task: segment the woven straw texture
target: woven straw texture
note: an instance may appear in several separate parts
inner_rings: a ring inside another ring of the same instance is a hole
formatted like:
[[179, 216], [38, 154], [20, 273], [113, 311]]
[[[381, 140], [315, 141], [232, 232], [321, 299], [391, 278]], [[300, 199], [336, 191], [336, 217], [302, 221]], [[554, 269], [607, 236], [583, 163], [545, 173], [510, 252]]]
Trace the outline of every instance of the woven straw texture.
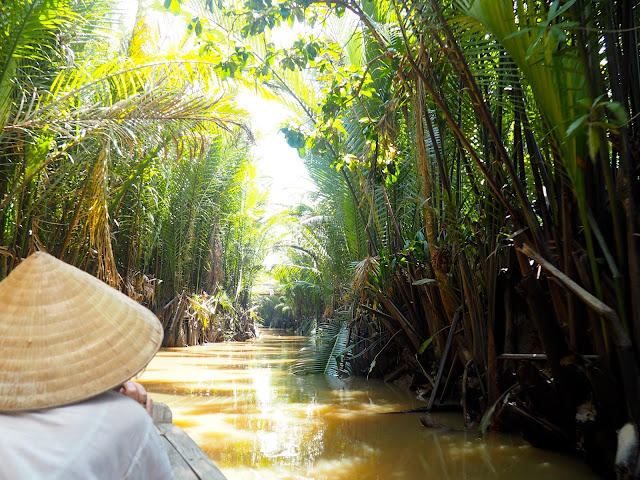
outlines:
[[59, 406], [87, 399], [118, 386], [141, 371], [156, 353], [162, 341], [163, 333], [159, 320], [152, 312], [96, 278], [47, 254], [39, 252], [30, 256], [11, 272], [0, 284], [0, 411], [29, 410]]

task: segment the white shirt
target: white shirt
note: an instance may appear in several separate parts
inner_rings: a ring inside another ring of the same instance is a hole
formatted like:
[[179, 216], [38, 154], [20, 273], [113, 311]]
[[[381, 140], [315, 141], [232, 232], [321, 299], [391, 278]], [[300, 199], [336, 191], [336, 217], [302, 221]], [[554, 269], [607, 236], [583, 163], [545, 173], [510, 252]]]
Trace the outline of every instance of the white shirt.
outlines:
[[165, 449], [149, 415], [141, 405], [117, 392], [107, 392], [89, 400], [66, 406], [35, 411], [0, 413], [0, 480], [29, 480], [168, 480], [174, 478]]

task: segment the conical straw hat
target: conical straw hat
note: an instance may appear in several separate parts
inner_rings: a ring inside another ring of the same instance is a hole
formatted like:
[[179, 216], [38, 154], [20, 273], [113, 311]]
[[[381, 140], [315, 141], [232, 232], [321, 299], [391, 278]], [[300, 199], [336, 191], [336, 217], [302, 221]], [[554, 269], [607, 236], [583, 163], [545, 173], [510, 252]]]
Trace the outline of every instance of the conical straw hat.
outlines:
[[45, 253], [39, 252], [30, 256], [12, 271], [0, 284], [0, 411], [36, 409], [59, 406], [87, 399], [118, 386], [142, 370], [159, 349], [163, 336], [161, 324], [152, 312], [96, 278]]

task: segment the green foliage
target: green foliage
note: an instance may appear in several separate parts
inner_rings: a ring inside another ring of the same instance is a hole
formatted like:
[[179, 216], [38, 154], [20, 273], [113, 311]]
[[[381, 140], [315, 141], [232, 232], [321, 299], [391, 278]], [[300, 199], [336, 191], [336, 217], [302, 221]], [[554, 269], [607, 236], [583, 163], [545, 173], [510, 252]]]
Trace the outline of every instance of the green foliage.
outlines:
[[275, 217], [265, 211], [266, 194], [257, 186], [255, 165], [247, 162], [234, 175], [235, 188], [226, 191], [225, 208], [221, 213], [221, 228], [222, 248], [224, 252], [223, 261], [225, 280], [225, 289], [229, 297], [245, 308], [248, 307], [254, 283], [262, 269], [263, 261], [271, 242], [270, 229], [276, 221]]
[[[0, 138], [0, 207], [0, 242], [12, 255], [23, 256], [36, 246], [96, 272], [99, 277], [149, 302], [164, 302], [184, 289], [195, 292], [209, 288], [210, 242], [215, 232], [229, 225], [239, 206], [232, 201], [243, 193], [236, 174], [249, 168], [248, 146], [240, 123], [242, 112], [235, 107], [231, 97], [218, 90], [219, 82], [206, 64], [159, 53], [151, 29], [140, 16], [126, 51], [104, 54], [111, 44], [97, 34], [110, 31], [110, 5], [95, 1], [91, 9], [75, 10], [72, 3], [39, 1], [3, 10], [16, 26], [22, 21], [21, 31], [2, 41], [4, 85], [12, 89]], [[255, 275], [249, 268], [244, 276], [241, 290], [246, 291]], [[76, 43], [60, 44], [64, 32], [74, 36]], [[4, 255], [0, 277], [12, 267]], [[44, 59], [48, 60], [46, 71], [38, 65]], [[157, 295], [144, 293], [159, 286]], [[70, 50], [73, 62], [61, 54]], [[251, 265], [261, 263], [258, 254]], [[42, 49], [32, 48], [40, 42]]]
[[303, 348], [299, 353], [297, 362], [292, 367], [293, 372], [299, 374], [323, 374], [333, 376], [344, 376], [350, 374], [348, 361], [351, 349], [347, 344], [349, 330], [345, 321], [334, 319], [319, 324], [317, 330], [311, 334], [308, 346]]

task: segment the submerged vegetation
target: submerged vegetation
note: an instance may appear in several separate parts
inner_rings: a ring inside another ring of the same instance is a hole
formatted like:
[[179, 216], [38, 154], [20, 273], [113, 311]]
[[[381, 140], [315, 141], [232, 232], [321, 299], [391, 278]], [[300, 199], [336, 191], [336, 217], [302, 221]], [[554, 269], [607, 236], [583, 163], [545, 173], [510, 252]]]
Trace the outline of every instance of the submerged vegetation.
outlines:
[[[271, 247], [287, 258], [269, 272], [279, 285], [257, 304], [265, 323], [315, 329], [314, 345], [302, 354], [300, 368], [332, 374], [361, 374], [406, 382], [428, 394], [431, 407], [449, 403], [461, 404], [465, 420], [486, 429], [519, 432], [536, 445], [580, 453], [601, 473], [613, 475], [617, 428], [640, 421], [640, 380], [637, 357], [640, 340], [640, 60], [638, 49], [639, 9], [632, 2], [577, 0], [546, 2], [393, 0], [208, 2], [203, 0], [143, 2], [133, 30], [114, 39], [112, 3], [63, 0], [34, 0], [3, 5], [0, 26], [0, 279], [28, 252], [41, 248], [89, 271], [154, 309], [162, 317], [171, 345], [249, 336], [256, 313], [251, 296]], [[289, 144], [300, 153], [317, 188], [313, 199], [276, 217], [268, 215], [249, 151], [248, 120], [231, 95], [243, 87], [287, 105], [295, 118], [281, 129]], [[183, 25], [184, 37], [161, 49], [162, 28], [152, 21], [162, 9]], [[284, 47], [273, 39], [288, 24], [302, 33]], [[291, 230], [283, 239], [269, 233], [276, 222]]]

